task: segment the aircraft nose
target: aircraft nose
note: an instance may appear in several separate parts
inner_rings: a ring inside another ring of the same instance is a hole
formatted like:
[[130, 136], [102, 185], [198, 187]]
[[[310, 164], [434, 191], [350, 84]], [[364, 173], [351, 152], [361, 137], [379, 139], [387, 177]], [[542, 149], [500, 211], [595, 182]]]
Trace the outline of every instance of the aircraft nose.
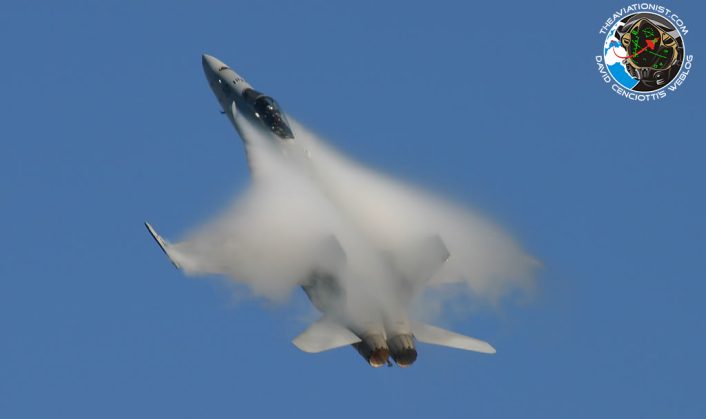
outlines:
[[212, 73], [210, 74], [216, 73], [223, 67], [228, 67], [222, 62], [213, 56], [206, 54], [202, 54], [202, 63], [204, 70], [207, 74]]
[[212, 56], [206, 54], [202, 54], [202, 65], [205, 71], [213, 72], [214, 71], [213, 58]]

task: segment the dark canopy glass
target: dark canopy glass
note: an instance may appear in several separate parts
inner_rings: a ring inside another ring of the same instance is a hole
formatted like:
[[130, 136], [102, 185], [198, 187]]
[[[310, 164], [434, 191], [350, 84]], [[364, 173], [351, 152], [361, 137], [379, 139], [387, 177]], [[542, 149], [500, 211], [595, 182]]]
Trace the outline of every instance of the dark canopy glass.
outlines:
[[275, 100], [252, 89], [248, 89], [243, 95], [253, 108], [256, 117], [260, 119], [266, 127], [267, 127], [274, 133], [281, 138], [286, 139], [294, 138], [291, 130], [284, 114]]

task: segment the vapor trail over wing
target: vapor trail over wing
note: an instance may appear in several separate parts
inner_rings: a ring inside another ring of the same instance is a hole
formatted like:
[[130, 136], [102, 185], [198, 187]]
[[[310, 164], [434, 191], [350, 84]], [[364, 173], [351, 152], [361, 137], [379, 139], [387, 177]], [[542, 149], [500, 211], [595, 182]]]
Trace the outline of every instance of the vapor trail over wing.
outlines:
[[493, 298], [515, 287], [528, 288], [532, 283], [531, 275], [540, 264], [526, 253], [513, 238], [485, 216], [430, 193], [355, 163], [326, 143], [295, 120], [290, 118], [298, 142], [311, 156], [307, 164], [322, 190], [340, 208], [344, 208], [346, 217], [376, 245], [391, 256], [397, 268], [418, 283], [432, 287], [444, 284], [463, 282], [475, 293]]

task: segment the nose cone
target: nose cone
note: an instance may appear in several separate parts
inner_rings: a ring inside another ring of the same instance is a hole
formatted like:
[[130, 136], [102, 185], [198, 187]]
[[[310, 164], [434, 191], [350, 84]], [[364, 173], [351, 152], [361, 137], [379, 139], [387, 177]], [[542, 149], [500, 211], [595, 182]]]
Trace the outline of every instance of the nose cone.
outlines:
[[214, 74], [218, 73], [218, 71], [224, 67], [228, 68], [223, 62], [214, 57], [207, 54], [202, 54], [202, 63], [205, 74], [210, 77]]

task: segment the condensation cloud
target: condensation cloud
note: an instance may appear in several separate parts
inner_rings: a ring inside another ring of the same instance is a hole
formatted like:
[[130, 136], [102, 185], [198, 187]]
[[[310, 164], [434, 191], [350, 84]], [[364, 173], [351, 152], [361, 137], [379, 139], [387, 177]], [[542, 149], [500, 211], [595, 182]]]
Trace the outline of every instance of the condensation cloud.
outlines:
[[[412, 296], [425, 288], [456, 284], [475, 297], [496, 300], [507, 292], [531, 287], [532, 273], [538, 262], [525, 253], [515, 240], [494, 223], [466, 208], [355, 163], [330, 147], [319, 137], [290, 118], [295, 137], [293, 141], [281, 141], [243, 120], [237, 122], [246, 148], [253, 179], [249, 189], [218, 217], [201, 226], [172, 248], [173, 256], [188, 274], [217, 273], [249, 286], [254, 294], [277, 300], [285, 298], [314, 272], [326, 271], [335, 274], [346, 291], [346, 306], [354, 312], [380, 305], [409, 305]], [[448, 251], [449, 257], [441, 266], [427, 255], [430, 238], [441, 240]], [[410, 285], [403, 290], [398, 286], [401, 281]]]

